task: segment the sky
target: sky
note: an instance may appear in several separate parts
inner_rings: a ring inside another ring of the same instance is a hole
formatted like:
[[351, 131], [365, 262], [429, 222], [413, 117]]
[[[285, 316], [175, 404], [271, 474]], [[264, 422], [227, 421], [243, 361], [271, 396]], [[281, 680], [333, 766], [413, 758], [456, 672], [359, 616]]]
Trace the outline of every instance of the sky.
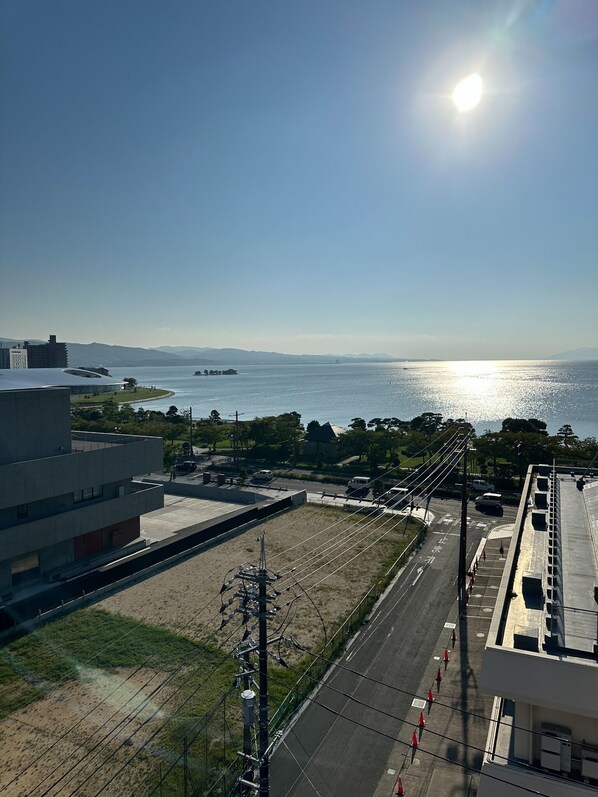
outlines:
[[[293, 0], [4, 0], [0, 7], [0, 270], [0, 336], [47, 339], [150, 347], [166, 345], [229, 347], [299, 353], [384, 353], [407, 358], [474, 359], [535, 358], [582, 346], [598, 346], [596, 303], [598, 283], [598, 90], [598, 4], [593, 0], [481, 2], [477, 0]], [[484, 79], [484, 94], [477, 108], [460, 114], [450, 100], [455, 84], [475, 71]]]

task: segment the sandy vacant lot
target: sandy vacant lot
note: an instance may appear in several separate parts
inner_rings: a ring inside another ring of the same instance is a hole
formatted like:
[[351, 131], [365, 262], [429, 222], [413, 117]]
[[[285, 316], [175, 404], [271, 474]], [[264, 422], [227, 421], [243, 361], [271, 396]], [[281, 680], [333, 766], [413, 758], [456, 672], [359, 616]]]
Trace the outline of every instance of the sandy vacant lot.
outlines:
[[[363, 516], [317, 506], [305, 506], [289, 511], [132, 586], [99, 602], [97, 607], [198, 639], [217, 631], [222, 617], [220, 587], [242, 564], [259, 564], [258, 534], [265, 533], [268, 569], [282, 575], [274, 586], [282, 592], [277, 601], [281, 608], [275, 622], [309, 648], [323, 638], [323, 622], [329, 630], [355, 606], [384, 562], [397, 550], [397, 542], [404, 539], [404, 523], [395, 528], [397, 519], [371, 521]], [[82, 668], [79, 680], [53, 692], [47, 698], [18, 711], [0, 723], [1, 789], [26, 767], [27, 771], [2, 793], [7, 795], [70, 795], [76, 791], [77, 795], [94, 795], [138, 749], [141, 741], [168, 717], [163, 710], [135, 736], [136, 725], [141, 725], [146, 708], [160, 703], [160, 675], [144, 670], [133, 674], [125, 669], [109, 672]], [[114, 796], [136, 794], [134, 783], [141, 780], [152, 761], [142, 754], [101, 793]], [[118, 726], [140, 700], [152, 697], [131, 725]], [[101, 750], [114, 753], [100, 776], [91, 774], [101, 757], [90, 758]], [[87, 768], [73, 766], [86, 753]], [[221, 634], [220, 641], [229, 636], [234, 627], [232, 623]], [[299, 655], [285, 650], [285, 658]], [[237, 639], [236, 634], [227, 645], [229, 649]]]
[[[259, 563], [259, 534], [265, 534], [268, 569], [282, 576], [274, 587], [283, 592], [278, 600], [282, 617], [287, 601], [306, 589], [317, 606], [328, 628], [348, 613], [369, 586], [382, 561], [391, 554], [402, 535], [404, 523], [394, 531], [392, 522], [373, 521], [364, 516], [318, 506], [307, 505], [284, 513], [248, 530], [243, 534], [206, 551], [123, 591], [99, 603], [99, 607], [153, 624], [159, 624], [173, 631], [195, 638], [218, 628], [221, 619], [219, 594], [222, 584], [242, 565]], [[288, 631], [310, 648], [323, 635], [321, 621], [309, 599], [302, 595], [294, 604]], [[355, 555], [372, 545], [363, 555]]]

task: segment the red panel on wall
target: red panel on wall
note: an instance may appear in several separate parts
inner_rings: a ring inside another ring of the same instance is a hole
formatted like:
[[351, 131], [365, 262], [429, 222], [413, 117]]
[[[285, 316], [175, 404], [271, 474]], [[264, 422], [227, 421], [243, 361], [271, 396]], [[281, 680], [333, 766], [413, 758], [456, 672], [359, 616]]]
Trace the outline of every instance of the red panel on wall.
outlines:
[[140, 517], [134, 517], [117, 524], [90, 532], [75, 538], [74, 543], [75, 559], [79, 560], [95, 556], [113, 548], [122, 546], [140, 537]]

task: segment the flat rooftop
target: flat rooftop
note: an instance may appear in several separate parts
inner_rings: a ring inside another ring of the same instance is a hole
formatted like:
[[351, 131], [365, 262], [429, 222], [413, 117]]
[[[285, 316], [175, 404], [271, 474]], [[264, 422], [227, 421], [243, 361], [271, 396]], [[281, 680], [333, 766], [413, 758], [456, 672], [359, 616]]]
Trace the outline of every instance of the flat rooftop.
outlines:
[[511, 591], [505, 597], [506, 616], [503, 620], [502, 646], [554, 656], [596, 660], [598, 649], [598, 605], [597, 601], [598, 577], [598, 477], [584, 475], [582, 490], [579, 474], [559, 473], [552, 470], [547, 478], [535, 472], [531, 483], [519, 541], [519, 557], [513, 564], [514, 571]]

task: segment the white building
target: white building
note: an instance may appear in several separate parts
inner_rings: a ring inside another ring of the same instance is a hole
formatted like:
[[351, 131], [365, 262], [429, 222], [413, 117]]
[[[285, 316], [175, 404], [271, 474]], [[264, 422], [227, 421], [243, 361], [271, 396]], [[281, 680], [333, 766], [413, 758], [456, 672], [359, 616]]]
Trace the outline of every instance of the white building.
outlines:
[[554, 797], [579, 797], [598, 794], [598, 480], [589, 473], [576, 473], [541, 465], [529, 470], [483, 660], [480, 688], [496, 696], [478, 793], [479, 797], [520, 796], [532, 793]]
[[8, 348], [0, 348], [0, 369], [28, 369], [28, 353], [26, 348], [15, 346]]

